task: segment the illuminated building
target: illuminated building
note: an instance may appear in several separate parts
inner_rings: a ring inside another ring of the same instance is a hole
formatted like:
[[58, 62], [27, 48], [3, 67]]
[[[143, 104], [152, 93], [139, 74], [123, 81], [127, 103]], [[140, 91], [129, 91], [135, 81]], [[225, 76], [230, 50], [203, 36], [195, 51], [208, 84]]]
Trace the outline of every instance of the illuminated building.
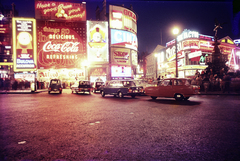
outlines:
[[[177, 45], [178, 67], [178, 72], [179, 77], [191, 77], [195, 75], [196, 69], [200, 72], [206, 69], [207, 63], [211, 57], [214, 47], [213, 45], [214, 41], [214, 37], [200, 34], [198, 32], [189, 30], [185, 30], [177, 37], [178, 41]], [[154, 75], [156, 74], [174, 78], [175, 74], [175, 56], [176, 58], [175, 49], [175, 40], [166, 43], [165, 50], [152, 52], [152, 57], [154, 60], [154, 54], [158, 54], [155, 60], [157, 60], [157, 68], [153, 67], [152, 76], [148, 71], [146, 75], [156, 78]], [[240, 55], [239, 53], [240, 49], [237, 45], [230, 37], [227, 36], [218, 40], [220, 43], [219, 48], [221, 53], [225, 55], [228, 59], [227, 64], [230, 68], [229, 72], [230, 71], [234, 72], [239, 69], [240, 62], [239, 57], [240, 59]], [[152, 62], [147, 62], [147, 66], [151, 66]], [[164, 61], [159, 61], [160, 56], [164, 59]], [[163, 52], [165, 56], [161, 56], [162, 54]], [[238, 42], [237, 39], [235, 42]]]
[[130, 9], [120, 6], [116, 6], [110, 5], [109, 8], [109, 17], [110, 37], [111, 41], [110, 42], [110, 55], [111, 75], [111, 79], [124, 79], [133, 78], [136, 74], [138, 62], [138, 49], [137, 28], [137, 17], [135, 13]]
[[68, 87], [73, 82], [77, 80], [84, 79], [88, 79], [88, 72], [85, 61], [87, 61], [86, 37], [87, 33], [86, 28], [86, 3], [72, 3], [66, 2], [44, 1], [35, 1], [35, 16], [37, 23], [37, 73], [39, 82], [48, 81], [52, 78], [60, 78]]

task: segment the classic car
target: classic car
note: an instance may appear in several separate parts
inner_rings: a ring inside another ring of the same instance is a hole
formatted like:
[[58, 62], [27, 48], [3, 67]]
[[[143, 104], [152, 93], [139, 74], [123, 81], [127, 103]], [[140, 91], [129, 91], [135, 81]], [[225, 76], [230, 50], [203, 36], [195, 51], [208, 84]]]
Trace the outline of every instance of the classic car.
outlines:
[[71, 86], [72, 93], [83, 93], [88, 92], [88, 94], [91, 94], [92, 88], [90, 81], [86, 80], [81, 80], [76, 82], [74, 82], [76, 83]]
[[62, 85], [62, 84], [60, 80], [58, 79], [51, 79], [49, 84], [48, 91], [49, 95], [51, 91], [52, 93], [52, 91], [55, 92], [59, 92], [61, 95], [62, 91], [62, 88], [63, 90]]
[[188, 100], [189, 98], [190, 97], [198, 93], [200, 89], [200, 87], [196, 85], [191, 85], [191, 80], [186, 78], [167, 78], [169, 79], [165, 79], [157, 86], [150, 86], [145, 88], [145, 94], [149, 96], [151, 96], [152, 99], [156, 99], [158, 97], [163, 97], [174, 98], [179, 101], [182, 100]]
[[108, 94], [109, 95], [114, 95], [115, 97], [117, 96], [121, 98], [123, 98], [125, 95], [130, 96], [133, 98], [135, 98], [136, 95], [140, 95], [143, 94], [143, 87], [141, 86], [136, 86], [136, 84], [131, 80], [113, 80], [109, 82], [104, 86], [102, 87], [100, 92], [101, 92], [102, 97], [103, 97]]
[[98, 90], [100, 93], [101, 86], [105, 83], [101, 81], [96, 81], [94, 82], [92, 88], [93, 86], [93, 91], [95, 94]]

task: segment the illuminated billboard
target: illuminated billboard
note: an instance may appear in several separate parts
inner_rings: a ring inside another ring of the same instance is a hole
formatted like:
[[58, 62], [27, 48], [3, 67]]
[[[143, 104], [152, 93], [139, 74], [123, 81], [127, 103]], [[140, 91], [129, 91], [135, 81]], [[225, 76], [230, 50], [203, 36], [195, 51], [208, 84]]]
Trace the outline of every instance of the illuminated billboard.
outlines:
[[137, 21], [136, 14], [132, 11], [123, 7], [117, 6], [109, 5], [109, 14], [110, 18], [109, 20], [110, 24], [110, 28], [125, 30], [130, 31], [134, 33], [137, 33]]
[[75, 21], [86, 21], [86, 4], [84, 3], [74, 3], [64, 2], [46, 1], [35, 1], [35, 17], [36, 19], [47, 20], [56, 20]]
[[121, 47], [137, 50], [138, 46], [138, 42], [136, 34], [134, 34], [130, 32], [122, 30], [111, 29], [111, 46], [114, 47]]
[[114, 77], [131, 77], [132, 76], [131, 71], [131, 67], [125, 66], [112, 66], [111, 69], [111, 76]]
[[133, 50], [131, 50], [132, 57], [131, 55], [132, 62], [132, 66], [133, 65], [137, 66], [138, 64], [138, 58], [137, 51]]
[[112, 64], [125, 65], [130, 65], [130, 49], [122, 48], [111, 48], [111, 54], [112, 60]]
[[29, 18], [13, 18], [12, 20], [13, 40], [13, 49], [14, 67], [14, 71], [31, 71], [35, 70], [36, 62], [36, 23], [35, 19]]
[[104, 62], [108, 63], [109, 59], [108, 44], [108, 22], [102, 21], [87, 21], [87, 49], [88, 61], [93, 63], [95, 62], [99, 62], [104, 63]]
[[43, 21], [37, 21], [37, 25], [38, 27], [37, 31], [38, 41], [38, 48], [37, 52], [38, 60], [38, 69], [43, 69], [56, 68], [54, 69], [63, 68], [77, 68], [81, 67], [81, 63], [86, 59], [86, 22], [65, 22]]

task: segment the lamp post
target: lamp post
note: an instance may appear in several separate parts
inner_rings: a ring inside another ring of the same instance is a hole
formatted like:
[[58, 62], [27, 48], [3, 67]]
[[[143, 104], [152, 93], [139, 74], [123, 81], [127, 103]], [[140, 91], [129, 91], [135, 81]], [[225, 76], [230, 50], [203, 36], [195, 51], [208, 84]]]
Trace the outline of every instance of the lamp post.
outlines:
[[176, 35], [175, 40], [175, 47], [176, 61], [176, 79], [178, 76], [178, 64], [177, 51], [177, 36], [179, 32], [179, 30], [176, 26], [173, 30], [173, 34]]

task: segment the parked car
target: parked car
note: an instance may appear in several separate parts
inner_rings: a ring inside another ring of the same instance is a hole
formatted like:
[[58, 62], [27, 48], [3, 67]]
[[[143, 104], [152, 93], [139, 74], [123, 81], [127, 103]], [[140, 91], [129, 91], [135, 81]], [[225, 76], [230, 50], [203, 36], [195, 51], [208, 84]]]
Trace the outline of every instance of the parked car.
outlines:
[[76, 82], [74, 82], [76, 83], [71, 86], [72, 93], [83, 93], [88, 92], [86, 93], [91, 94], [92, 88], [90, 81], [86, 80], [81, 80]]
[[63, 87], [62, 89], [62, 84], [60, 80], [61, 79], [51, 79], [49, 84], [48, 91], [49, 95], [51, 91], [52, 93], [52, 91], [55, 92], [59, 92], [61, 95], [62, 91]]
[[121, 98], [122, 98], [127, 95], [128, 96], [132, 96], [130, 97], [135, 98], [136, 95], [140, 95], [143, 94], [143, 87], [141, 86], [136, 86], [136, 84], [131, 80], [113, 80], [109, 82], [104, 86], [102, 86], [101, 93], [102, 97], [103, 97], [108, 94], [111, 95], [117, 96]]
[[156, 99], [158, 97], [163, 97], [174, 98], [177, 100], [188, 100], [189, 98], [190, 97], [198, 93], [200, 89], [200, 87], [196, 85], [191, 85], [191, 81], [190, 79], [182, 78], [167, 78], [169, 79], [165, 79], [157, 86], [150, 86], [145, 88], [145, 94], [149, 96], [151, 96], [152, 99]]
[[101, 81], [96, 81], [94, 82], [92, 88], [93, 86], [93, 91], [95, 94], [98, 90], [100, 93], [101, 86], [105, 83]]

